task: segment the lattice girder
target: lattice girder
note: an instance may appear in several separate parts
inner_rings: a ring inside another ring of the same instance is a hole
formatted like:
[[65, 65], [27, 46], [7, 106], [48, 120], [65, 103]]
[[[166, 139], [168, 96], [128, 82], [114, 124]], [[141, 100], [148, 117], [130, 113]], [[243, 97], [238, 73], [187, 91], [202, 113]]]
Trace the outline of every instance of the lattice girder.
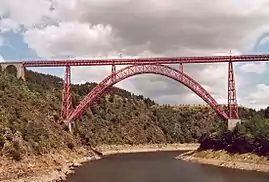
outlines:
[[208, 104], [224, 119], [228, 119], [227, 115], [224, 111], [218, 104], [214, 98], [198, 83], [189, 76], [182, 72], [178, 70], [165, 65], [131, 65], [133, 66], [128, 66], [117, 71], [114, 76], [112, 74], [108, 76], [102, 81], [93, 89], [89, 93], [72, 112], [68, 115], [67, 120], [72, 121], [70, 120], [75, 120], [82, 115], [86, 108], [103, 94], [105, 90], [111, 87], [117, 83], [127, 78], [135, 75], [144, 74], [156, 74], [165, 76], [175, 80], [179, 82], [187, 87], [194, 92]]

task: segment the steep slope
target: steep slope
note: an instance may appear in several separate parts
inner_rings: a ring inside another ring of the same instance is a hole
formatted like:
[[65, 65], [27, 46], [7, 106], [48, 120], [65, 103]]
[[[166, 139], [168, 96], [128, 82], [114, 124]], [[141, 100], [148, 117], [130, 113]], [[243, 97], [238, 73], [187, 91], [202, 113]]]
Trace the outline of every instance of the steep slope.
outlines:
[[61, 95], [59, 91], [52, 92], [51, 90], [45, 90], [35, 86], [34, 84], [17, 79], [12, 76], [7, 77], [2, 75], [0, 77], [0, 145], [1, 153], [8, 155], [12, 155], [15, 159], [19, 160], [23, 155], [34, 154], [43, 154], [55, 149], [66, 148], [69, 143], [79, 143], [79, 140], [67, 132], [63, 131], [61, 126], [57, 121], [59, 113]]
[[267, 156], [268, 158], [269, 152], [269, 119], [268, 115], [269, 107], [256, 113], [255, 117], [251, 117], [247, 120], [244, 121], [241, 125], [237, 125], [233, 131], [228, 131], [222, 128], [221, 128], [214, 132], [208, 134], [201, 137], [199, 141], [201, 144], [200, 149], [203, 150], [213, 149], [214, 150], [224, 150], [230, 153], [237, 153], [241, 154], [246, 153], [254, 153], [261, 156]]
[[[44, 154], [54, 150], [73, 148], [75, 146], [94, 146], [100, 144], [127, 144], [177, 142], [195, 142], [202, 134], [210, 131], [219, 126], [222, 122], [211, 109], [184, 109], [178, 110], [171, 107], [161, 108], [153, 101], [142, 96], [137, 96], [125, 90], [113, 87], [86, 111], [85, 115], [77, 121], [77, 130], [74, 135], [63, 130], [63, 126], [58, 122], [59, 118], [61, 103], [62, 80], [58, 77], [27, 71], [26, 78], [26, 82], [19, 80], [12, 76], [0, 75], [0, 146], [1, 152], [7, 156], [11, 156], [18, 160], [25, 155], [40, 154]], [[95, 83], [87, 83], [79, 85], [72, 85], [73, 95], [73, 102], [76, 106], [82, 98], [97, 84]]]
[[[201, 142], [201, 149], [222, 149], [243, 152], [253, 152], [268, 155], [268, 121], [262, 119], [269, 118], [269, 108], [257, 112], [252, 109], [240, 108], [239, 113], [241, 118], [256, 122], [247, 122], [241, 126], [238, 126], [234, 132], [227, 132], [226, 122], [220, 120], [213, 110], [208, 108], [175, 108], [168, 106], [160, 106], [153, 101], [140, 95], [135, 95], [125, 90], [114, 87], [110, 89], [97, 101], [88, 108], [83, 116], [76, 123], [76, 130], [72, 136], [59, 121], [61, 105], [62, 87], [63, 80], [54, 76], [42, 74], [27, 70], [26, 75], [27, 81], [19, 80], [11, 75], [3, 75], [0, 71], [0, 158], [1, 162], [0, 169], [0, 180], [9, 180], [24, 177], [55, 174], [55, 170], [62, 175], [66, 165], [71, 161], [82, 160], [85, 155], [89, 157], [90, 147], [106, 144], [130, 144], [161, 143], [175, 143]], [[72, 86], [73, 105], [75, 106], [95, 87], [97, 83], [87, 83]]]

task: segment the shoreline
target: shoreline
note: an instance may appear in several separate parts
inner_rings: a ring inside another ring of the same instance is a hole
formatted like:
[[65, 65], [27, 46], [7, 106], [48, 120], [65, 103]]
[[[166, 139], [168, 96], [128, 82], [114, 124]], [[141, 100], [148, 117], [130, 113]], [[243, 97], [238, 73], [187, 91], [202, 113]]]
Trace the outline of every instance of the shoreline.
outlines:
[[31, 156], [22, 160], [18, 162], [11, 160], [7, 158], [1, 158], [0, 173], [0, 181], [3, 182], [53, 182], [65, 180], [67, 175], [73, 173], [73, 169], [81, 165], [85, 162], [98, 159], [98, 157], [92, 153], [94, 152], [88, 150], [84, 148], [78, 148], [77, 150], [71, 151], [63, 150], [59, 151], [55, 151], [51, 153], [40, 156]]
[[[74, 169], [82, 165], [87, 162], [100, 159], [104, 156], [116, 154], [133, 153], [150, 152], [173, 151], [188, 151], [177, 156], [176, 159], [190, 162], [234, 169], [247, 170], [263, 172], [269, 172], [269, 160], [264, 157], [260, 157], [253, 154], [236, 154], [232, 155], [224, 151], [214, 151], [210, 150], [204, 151], [198, 151], [199, 144], [147, 144], [143, 145], [101, 145], [94, 148], [93, 151], [85, 148], [79, 148], [73, 151], [61, 151], [41, 156], [33, 156], [30, 158], [26, 158], [19, 162], [11, 161], [7, 159], [1, 159], [2, 165], [0, 165], [0, 181], [5, 182], [49, 182], [64, 181], [68, 175], [74, 173]], [[10, 179], [9, 180], [4, 180], [3, 176]]]
[[[204, 151], [198, 151], [199, 144], [147, 144], [143, 145], [101, 145], [94, 148], [93, 151], [85, 148], [79, 148], [73, 151], [55, 151], [52, 153], [41, 156], [34, 156], [24, 159], [19, 162], [12, 161], [6, 158], [1, 158], [0, 173], [0, 181], [5, 182], [53, 182], [65, 180], [68, 175], [74, 172], [75, 168], [93, 160], [97, 160], [102, 158], [102, 156], [117, 154], [149, 152], [172, 151], [188, 151], [177, 156], [176, 159], [194, 163], [198, 163], [203, 164], [234, 169], [247, 170], [263, 172], [269, 172], [269, 161], [267, 158], [258, 156], [253, 154], [230, 154], [224, 151], [214, 151], [210, 150]], [[10, 178], [8, 180], [2, 178]], [[98, 155], [99, 152], [102, 155]]]
[[[108, 155], [126, 153], [152, 152], [165, 151], [196, 150], [199, 145], [197, 144], [147, 144], [143, 145], [101, 145], [96, 147], [92, 150], [83, 148], [83, 147], [76, 149], [73, 151], [69, 150], [55, 151], [51, 153], [40, 156], [31, 156], [22, 160], [18, 162], [5, 158], [0, 158], [1, 162], [0, 169], [0, 182], [53, 182], [65, 180], [68, 175], [74, 173], [74, 169], [82, 165], [87, 162], [100, 159], [104, 156]], [[97, 154], [100, 153], [101, 155]]]
[[120, 154], [129, 153], [133, 153], [152, 152], [171, 151], [182, 151], [186, 150], [186, 151], [198, 149], [199, 145], [194, 143], [192, 144], [155, 144], [135, 145], [101, 145], [97, 147], [96, 146], [96, 150], [100, 152], [104, 155]]
[[264, 157], [260, 157], [254, 154], [230, 154], [224, 151], [215, 151], [209, 150], [205, 151], [201, 151], [193, 150], [195, 151], [191, 151], [183, 153], [176, 157], [176, 159], [185, 161], [189, 162], [202, 164], [211, 165], [219, 167], [223, 167], [232, 169], [236, 169], [250, 171], [265, 172], [269, 172], [269, 160]]

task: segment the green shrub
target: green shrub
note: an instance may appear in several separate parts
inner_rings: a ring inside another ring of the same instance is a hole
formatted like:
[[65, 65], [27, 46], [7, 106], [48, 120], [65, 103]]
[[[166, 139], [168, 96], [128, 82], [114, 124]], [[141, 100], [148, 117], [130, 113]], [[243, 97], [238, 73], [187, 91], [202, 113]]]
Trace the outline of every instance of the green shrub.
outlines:
[[19, 161], [22, 159], [22, 155], [20, 151], [18, 150], [13, 149], [11, 150], [10, 151], [10, 155], [14, 160]]

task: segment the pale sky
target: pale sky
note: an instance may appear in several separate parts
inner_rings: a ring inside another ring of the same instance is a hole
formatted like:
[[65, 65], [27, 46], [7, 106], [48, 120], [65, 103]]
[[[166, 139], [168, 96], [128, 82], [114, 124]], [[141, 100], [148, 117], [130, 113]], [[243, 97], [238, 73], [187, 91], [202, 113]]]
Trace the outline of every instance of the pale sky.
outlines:
[[[78, 57], [88, 58], [97, 57], [118, 57], [121, 52], [124, 57], [192, 56], [197, 55], [228, 55], [230, 48], [234, 54], [260, 54], [269, 52], [269, 0], [260, 0], [256, 1], [250, 0], [190, 0], [186, 1], [176, 0], [73, 0], [0, 0], [0, 61], [55, 58]], [[116, 85], [129, 91], [149, 97], [160, 103], [171, 104], [205, 104], [202, 100], [185, 87], [176, 82], [164, 77], [153, 75], [141, 75], [126, 80]], [[266, 107], [269, 103], [269, 79], [268, 64], [262, 63], [255, 64], [249, 63], [235, 63], [236, 73], [236, 85], [239, 104], [250, 107], [257, 108]], [[221, 104], [227, 104], [227, 64], [207, 64], [199, 65], [185, 65], [184, 71], [202, 85]], [[71, 70], [73, 83], [100, 81], [110, 72], [110, 67], [76, 67]], [[35, 69], [35, 70], [61, 76], [63, 75], [62, 69]]]

